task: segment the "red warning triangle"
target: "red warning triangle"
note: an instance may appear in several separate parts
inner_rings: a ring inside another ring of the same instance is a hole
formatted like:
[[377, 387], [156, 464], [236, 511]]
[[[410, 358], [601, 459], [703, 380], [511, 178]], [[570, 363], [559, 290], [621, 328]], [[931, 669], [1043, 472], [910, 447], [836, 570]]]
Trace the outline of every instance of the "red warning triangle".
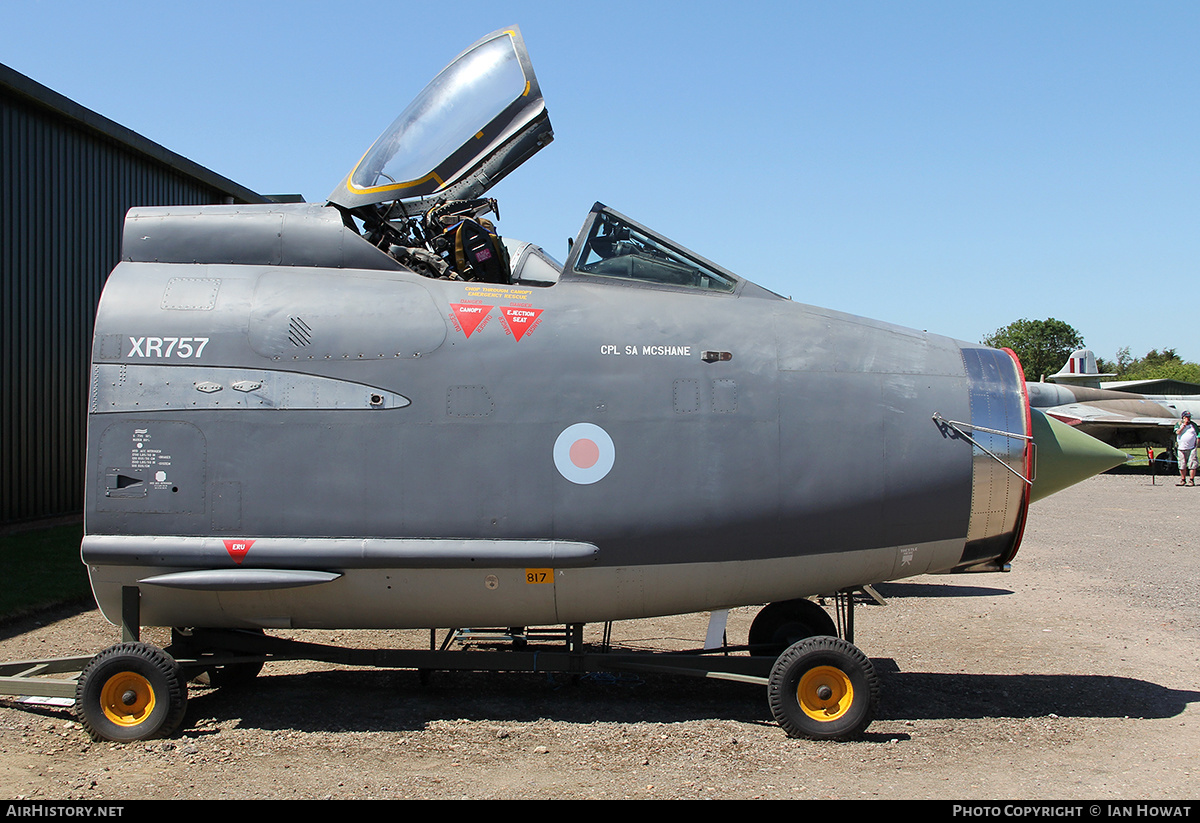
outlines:
[[536, 325], [539, 317], [543, 310], [524, 306], [509, 306], [500, 308], [507, 326], [517, 341], [521, 340], [524, 335]]
[[255, 541], [242, 539], [224, 539], [224, 543], [227, 551], [234, 560], [236, 564], [240, 565], [242, 561]]
[[466, 337], [469, 338], [473, 332], [477, 330], [489, 314], [492, 305], [453, 303], [451, 305], [458, 322]]

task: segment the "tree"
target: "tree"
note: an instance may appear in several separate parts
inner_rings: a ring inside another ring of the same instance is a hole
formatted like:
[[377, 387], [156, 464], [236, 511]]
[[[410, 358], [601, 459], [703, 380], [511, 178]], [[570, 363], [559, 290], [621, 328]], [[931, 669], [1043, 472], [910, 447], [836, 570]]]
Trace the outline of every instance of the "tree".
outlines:
[[1112, 374], [1118, 377], [1129, 370], [1130, 366], [1135, 362], [1131, 355], [1129, 346], [1118, 348], [1116, 363], [1106, 360], [1098, 356], [1096, 357], [1098, 371], [1103, 374]]
[[1016, 353], [1022, 365], [1026, 380], [1035, 381], [1046, 375], [1055, 373], [1062, 367], [1071, 353], [1084, 345], [1083, 336], [1067, 323], [1051, 318], [1044, 320], [1021, 319], [997, 330], [982, 341], [984, 345], [1000, 348], [1010, 348]]
[[1142, 358], [1135, 359], [1131, 357], [1129, 347], [1124, 347], [1118, 350], [1117, 364], [1106, 363], [1102, 371], [1114, 371], [1120, 380], [1174, 379], [1187, 382], [1200, 383], [1200, 364], [1181, 360], [1173, 347], [1160, 351], [1152, 349]]

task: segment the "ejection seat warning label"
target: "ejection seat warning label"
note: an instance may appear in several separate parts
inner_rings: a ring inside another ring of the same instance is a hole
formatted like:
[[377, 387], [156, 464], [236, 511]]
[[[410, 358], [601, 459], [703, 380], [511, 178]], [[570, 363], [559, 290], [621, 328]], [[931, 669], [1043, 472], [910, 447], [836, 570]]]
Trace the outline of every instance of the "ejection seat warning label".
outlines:
[[553, 569], [530, 569], [526, 568], [526, 583], [531, 584], [553, 583]]
[[532, 331], [540, 323], [540, 316], [544, 310], [521, 306], [519, 307], [501, 307], [502, 319], [505, 326], [506, 334], [511, 334], [516, 341], [520, 341], [524, 335]]

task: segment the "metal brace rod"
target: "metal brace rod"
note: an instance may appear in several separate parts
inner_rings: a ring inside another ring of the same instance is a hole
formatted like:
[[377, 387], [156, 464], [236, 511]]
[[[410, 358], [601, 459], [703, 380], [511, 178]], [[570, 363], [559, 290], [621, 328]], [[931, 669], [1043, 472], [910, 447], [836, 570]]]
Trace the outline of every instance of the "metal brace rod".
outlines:
[[965, 439], [997, 462], [1027, 485], [1032, 486], [1033, 481], [1011, 467], [1001, 458], [985, 447], [964, 431], [958, 426], [965, 426], [978, 431], [982, 431], [1021, 440], [1030, 441], [1033, 437], [1014, 433], [995, 430], [956, 421], [952, 421], [942, 417], [939, 413], [935, 412], [932, 416], [933, 420], [939, 424], [946, 425], [953, 429]]
[[944, 418], [939, 413], [935, 412], [932, 417], [933, 420], [945, 423], [954, 427], [957, 432], [964, 433], [956, 427], [962, 426], [973, 430], [1000, 435], [1015, 439], [1019, 439], [1029, 441], [1033, 439], [1032, 436], [1014, 433], [985, 427], [959, 421], [955, 421]]

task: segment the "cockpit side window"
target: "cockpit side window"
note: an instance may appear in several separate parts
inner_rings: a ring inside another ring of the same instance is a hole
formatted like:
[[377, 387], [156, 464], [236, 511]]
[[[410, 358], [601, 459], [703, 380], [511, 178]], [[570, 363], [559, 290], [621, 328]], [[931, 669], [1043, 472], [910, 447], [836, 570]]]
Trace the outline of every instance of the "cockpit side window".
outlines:
[[522, 286], [536, 286], [540, 287], [553, 286], [563, 274], [563, 264], [554, 259], [544, 248], [522, 240], [503, 239], [504, 246], [512, 263], [512, 283]]
[[541, 287], [551, 286], [558, 282], [563, 269], [563, 264], [559, 262], [540, 247], [527, 242], [505, 238], [503, 241], [511, 260], [513, 284]]
[[526, 256], [518, 276], [514, 276], [514, 281], [534, 285], [551, 285], [557, 282], [562, 272], [562, 264], [557, 262], [540, 248], [535, 248]]
[[600, 212], [573, 268], [584, 274], [630, 279], [649, 283], [721, 292], [732, 292], [738, 284], [736, 280], [660, 238], [651, 235], [610, 212]]

